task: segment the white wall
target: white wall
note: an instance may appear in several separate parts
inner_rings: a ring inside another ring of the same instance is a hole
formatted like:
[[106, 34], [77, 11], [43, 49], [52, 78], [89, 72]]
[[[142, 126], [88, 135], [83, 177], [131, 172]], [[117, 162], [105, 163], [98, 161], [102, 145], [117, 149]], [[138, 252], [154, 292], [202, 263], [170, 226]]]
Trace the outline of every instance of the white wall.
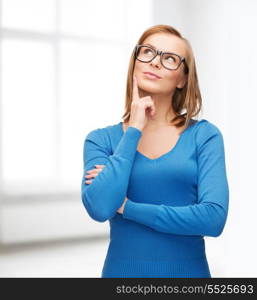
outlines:
[[[83, 144], [86, 134], [91, 130], [120, 121], [125, 103], [125, 93], [127, 70], [130, 56], [136, 41], [143, 30], [150, 25], [152, 14], [151, 0], [98, 1], [68, 0], [62, 1], [50, 0], [0, 0], [0, 51], [1, 56], [0, 81], [0, 105], [1, 114], [0, 145], [0, 244], [22, 243], [68, 238], [85, 237], [107, 234], [109, 230], [108, 222], [100, 223], [91, 219], [83, 206], [80, 193], [83, 170]], [[102, 74], [102, 70], [108, 70], [109, 76]], [[102, 60], [102, 53], [106, 54], [106, 60]], [[140, 19], [143, 10], [145, 19]], [[101, 46], [105, 50], [100, 53]]]
[[80, 198], [79, 192], [77, 195], [59, 195], [54, 198], [54, 201], [52, 195], [45, 195], [35, 201], [34, 197], [28, 198], [24, 201], [15, 201], [15, 199], [9, 199], [2, 205], [0, 210], [1, 230], [1, 238], [0, 242], [3, 244], [14, 244], [31, 242], [56, 240], [65, 239], [74, 239], [84, 237], [91, 237], [99, 235], [107, 235], [109, 231], [108, 221], [103, 223], [92, 220], [87, 213]]

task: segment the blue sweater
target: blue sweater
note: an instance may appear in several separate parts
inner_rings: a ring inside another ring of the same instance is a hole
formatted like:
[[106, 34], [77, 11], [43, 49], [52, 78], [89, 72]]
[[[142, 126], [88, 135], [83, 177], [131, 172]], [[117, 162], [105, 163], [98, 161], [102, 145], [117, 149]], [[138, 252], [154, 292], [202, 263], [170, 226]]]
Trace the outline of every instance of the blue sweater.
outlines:
[[[122, 122], [93, 130], [86, 135], [83, 151], [84, 169], [81, 187], [81, 195], [84, 206], [90, 217], [96, 221], [101, 222], [109, 221], [110, 227], [110, 240], [102, 272], [101, 277], [113, 277], [120, 278], [124, 277], [145, 278], [169, 277], [170, 278], [211, 277], [210, 271], [206, 256], [204, 236], [215, 237], [219, 236], [223, 231], [227, 217], [229, 200], [229, 190], [226, 172], [223, 136], [218, 127], [205, 119], [199, 120], [190, 119], [190, 124], [180, 135], [176, 145], [168, 152], [155, 159], [151, 159], [136, 150], [143, 131], [129, 125], [124, 133], [122, 126]], [[105, 165], [102, 171], [93, 179], [91, 184], [85, 183], [87, 171], [95, 168], [96, 163]], [[125, 205], [123, 214], [117, 213], [126, 196], [128, 199]]]

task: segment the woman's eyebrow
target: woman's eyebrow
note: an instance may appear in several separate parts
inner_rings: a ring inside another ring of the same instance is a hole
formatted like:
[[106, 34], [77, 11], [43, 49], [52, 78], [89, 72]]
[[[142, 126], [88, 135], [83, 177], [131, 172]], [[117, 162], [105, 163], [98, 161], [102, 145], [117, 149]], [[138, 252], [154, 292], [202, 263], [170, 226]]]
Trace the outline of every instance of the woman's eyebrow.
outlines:
[[[143, 45], [147, 45], [153, 47], [154, 49], [158, 49], [156, 47], [149, 43], [146, 43]], [[163, 52], [174, 53], [173, 51], [172, 51], [165, 51]]]
[[148, 45], [154, 48], [156, 48], [156, 47], [149, 43], [145, 43], [143, 44]]

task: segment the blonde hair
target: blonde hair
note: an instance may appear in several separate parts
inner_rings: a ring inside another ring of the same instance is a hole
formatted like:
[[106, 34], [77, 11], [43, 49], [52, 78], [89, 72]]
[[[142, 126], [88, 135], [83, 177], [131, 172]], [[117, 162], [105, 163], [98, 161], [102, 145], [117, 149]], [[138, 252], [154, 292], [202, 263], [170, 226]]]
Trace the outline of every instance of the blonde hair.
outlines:
[[[187, 128], [191, 118], [198, 115], [201, 110], [202, 106], [202, 99], [199, 87], [198, 78], [196, 69], [195, 60], [191, 46], [188, 40], [181, 35], [178, 30], [171, 26], [167, 25], [156, 25], [147, 29], [141, 36], [138, 41], [138, 44], [143, 44], [144, 40], [151, 35], [157, 33], [167, 33], [175, 35], [180, 38], [185, 42], [186, 46], [186, 65], [184, 65], [184, 72], [188, 77], [186, 82], [183, 88], [176, 88], [171, 100], [171, 104], [174, 111], [176, 115], [170, 122], [173, 126], [180, 127], [185, 125], [185, 123]], [[125, 103], [125, 111], [122, 118], [125, 123], [129, 122], [131, 106], [132, 99], [133, 77], [134, 68], [135, 64], [135, 47], [130, 58], [128, 71], [127, 78], [126, 90]], [[184, 108], [186, 112], [182, 114], [181, 113]], [[176, 123], [177, 119], [180, 122]]]

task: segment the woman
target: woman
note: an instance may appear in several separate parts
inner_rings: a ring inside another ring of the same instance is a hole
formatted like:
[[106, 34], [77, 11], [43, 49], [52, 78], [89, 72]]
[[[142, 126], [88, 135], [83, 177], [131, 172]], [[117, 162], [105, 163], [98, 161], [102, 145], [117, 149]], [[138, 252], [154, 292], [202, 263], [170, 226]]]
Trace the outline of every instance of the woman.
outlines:
[[[140, 38], [132, 54], [128, 73], [126, 99], [126, 110], [123, 116], [124, 122], [93, 130], [87, 136], [84, 143], [84, 170], [82, 182], [82, 201], [89, 215], [95, 220], [101, 222], [110, 221], [110, 241], [102, 272], [102, 277], [170, 277], [211, 277], [205, 251], [205, 243], [204, 236], [217, 237], [222, 233], [228, 215], [229, 191], [226, 173], [223, 137], [218, 127], [205, 119], [199, 120], [192, 119], [201, 111], [201, 99], [194, 57], [189, 43], [175, 28], [165, 25], [157, 25], [146, 30]], [[183, 108], [187, 111], [182, 114]]]

